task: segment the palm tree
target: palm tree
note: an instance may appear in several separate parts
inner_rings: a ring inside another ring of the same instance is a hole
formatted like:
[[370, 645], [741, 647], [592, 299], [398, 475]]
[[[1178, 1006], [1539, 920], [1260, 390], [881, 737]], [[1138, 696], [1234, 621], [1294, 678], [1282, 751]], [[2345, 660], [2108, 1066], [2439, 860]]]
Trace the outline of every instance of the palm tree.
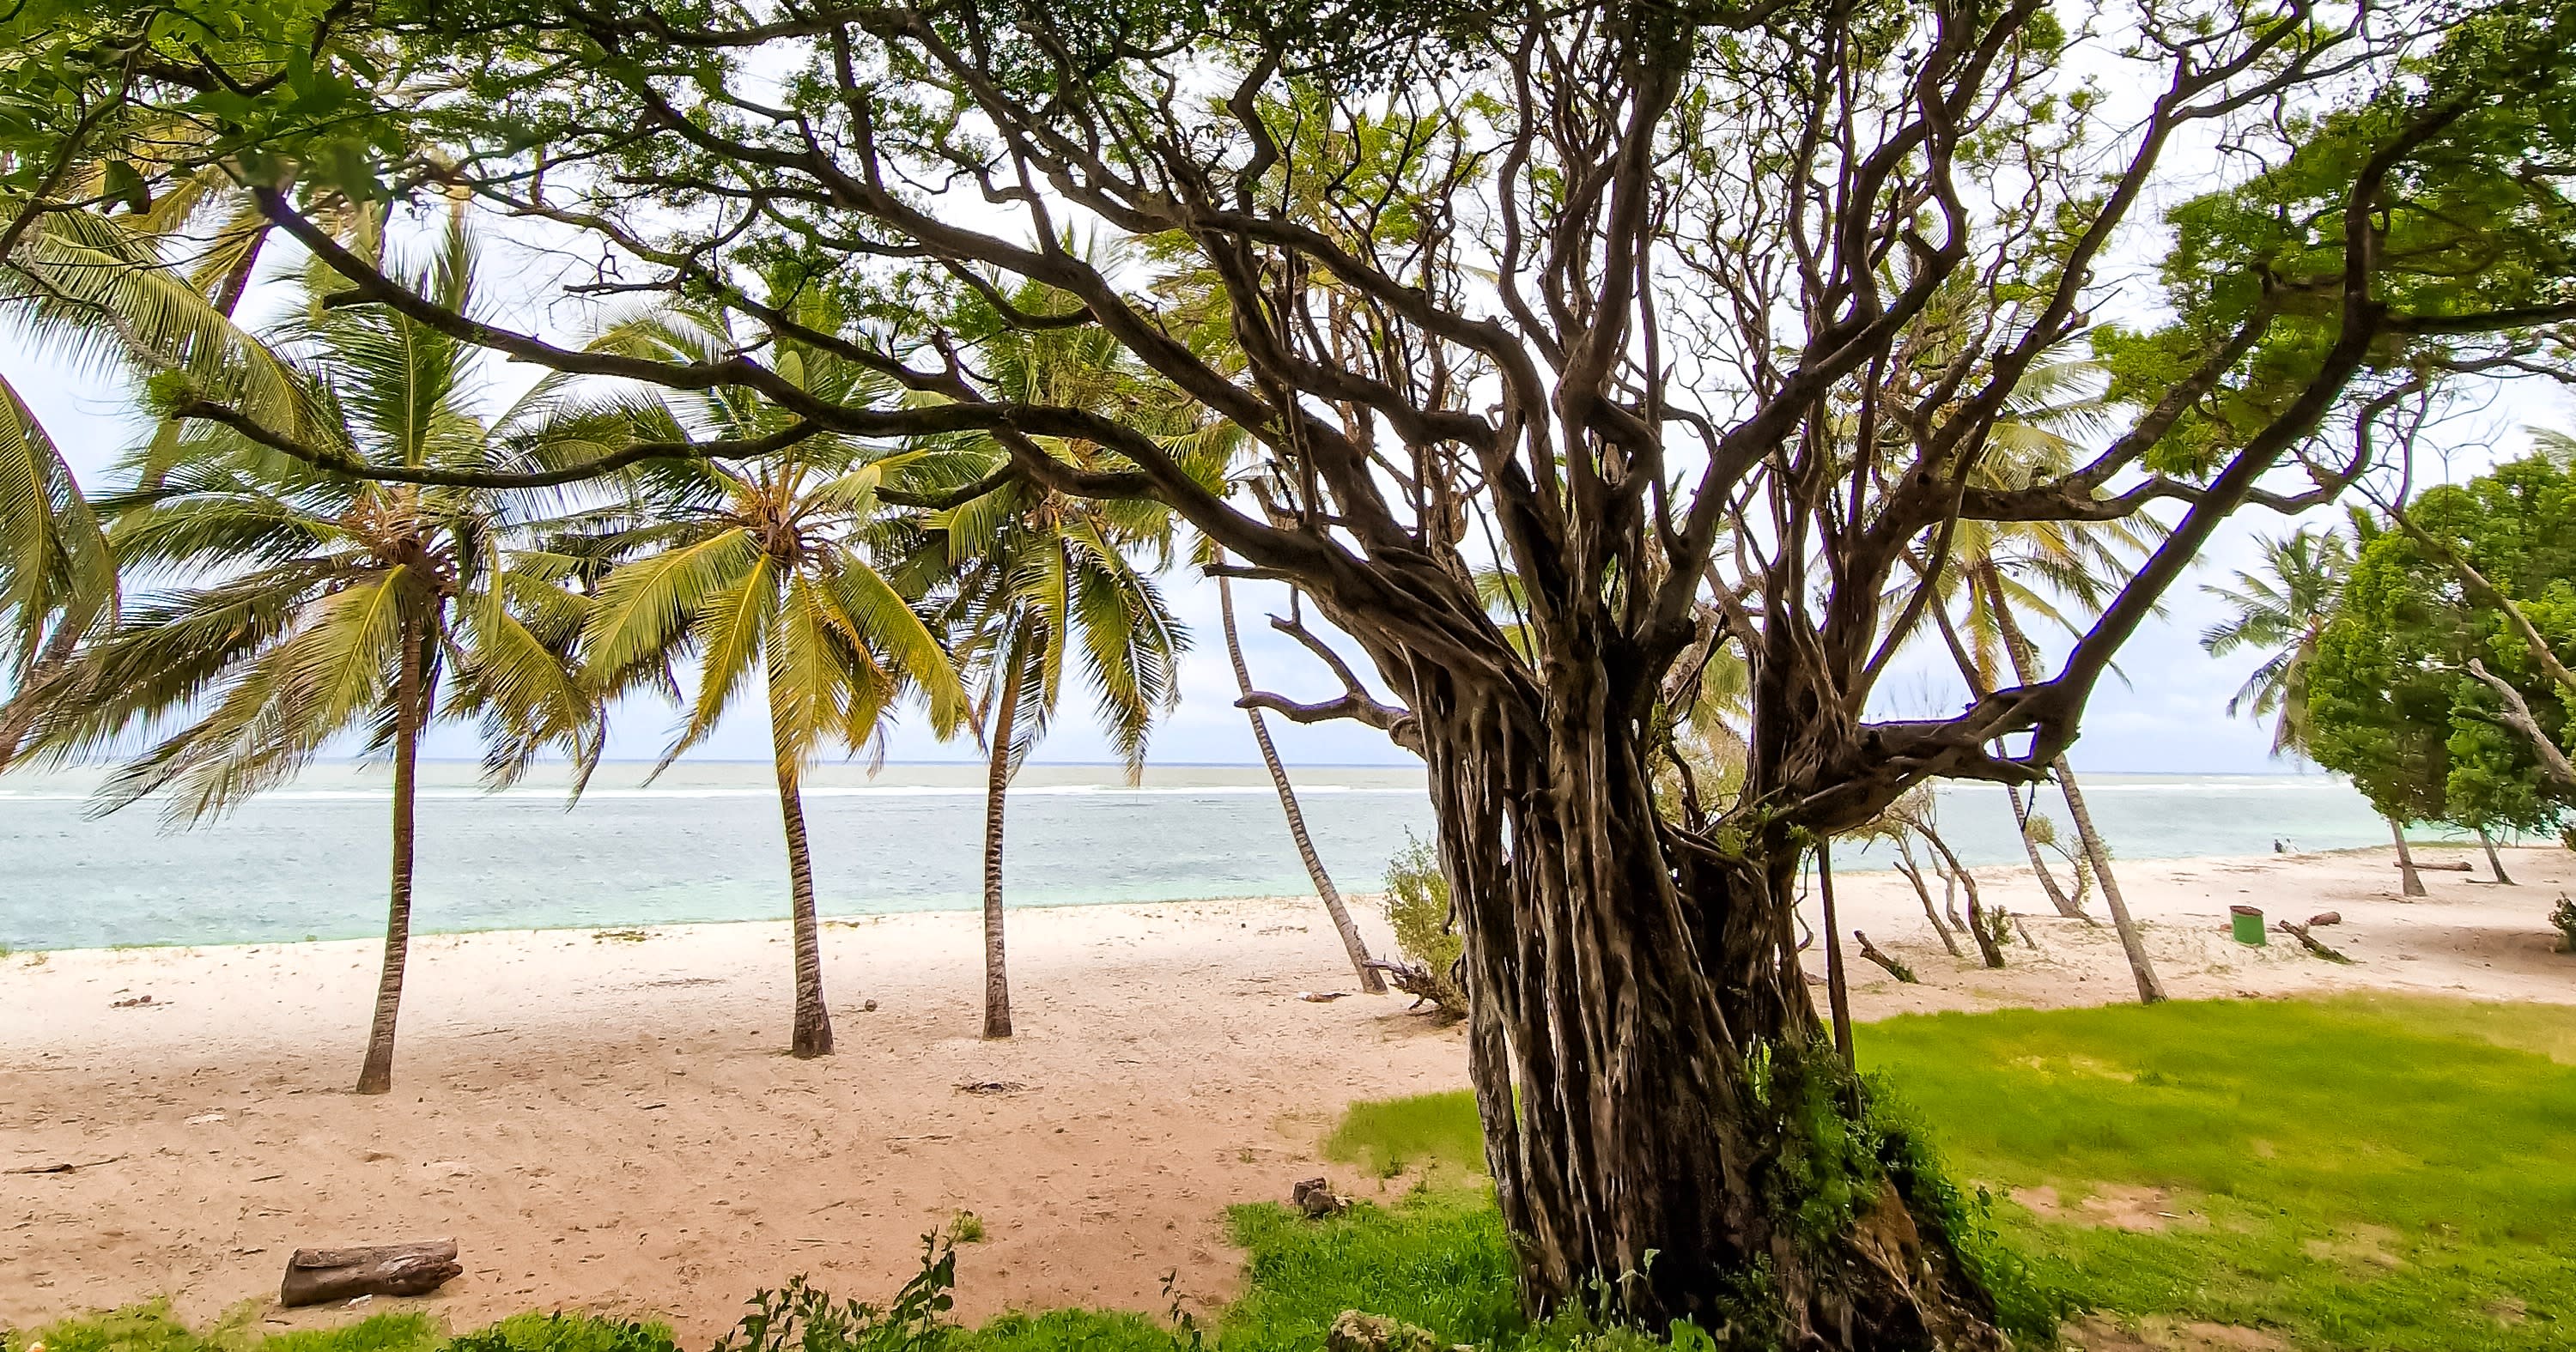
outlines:
[[[100, 791], [100, 813], [164, 791], [174, 821], [205, 820], [286, 779], [351, 734], [393, 764], [392, 852], [384, 959], [358, 1092], [388, 1092], [412, 915], [417, 755], [423, 729], [438, 717], [482, 723], [488, 780], [506, 785], [547, 749], [562, 748], [586, 768], [601, 749], [600, 711], [568, 665], [584, 602], [558, 585], [567, 564], [528, 548], [537, 499], [482, 491], [383, 484], [332, 474], [265, 448], [227, 426], [193, 422], [128, 457], [132, 487], [96, 502], [126, 580], [173, 584], [134, 602], [60, 674], [36, 688], [35, 743], [59, 758], [108, 751], [143, 733], [160, 739], [113, 773]], [[308, 279], [303, 314], [272, 336], [301, 405], [315, 414], [304, 434], [347, 458], [388, 466], [513, 470], [542, 459], [565, 426], [523, 403], [487, 425], [474, 414], [474, 351], [376, 306], [324, 307], [319, 278]], [[453, 309], [472, 306], [472, 251], [460, 220], [452, 220], [435, 264], [406, 282]]]
[[[1939, 598], [1935, 619], [1971, 682], [1986, 691], [2001, 685], [2005, 668], [2022, 685], [2039, 680], [2039, 650], [2019, 621], [2022, 611], [2066, 625], [2055, 597], [2097, 611], [2108, 600], [2108, 579], [2126, 575], [2128, 559], [2153, 547], [2163, 528], [2144, 515], [2101, 522], [1960, 522], [1934, 584]], [[2074, 467], [2083, 434], [2095, 428], [2104, 410], [2096, 362], [2063, 359], [2032, 371], [1973, 471], [1981, 486], [2010, 489], [2060, 476]], [[2023, 843], [2044, 889], [2060, 914], [2082, 918], [2080, 890], [2086, 873], [2100, 887], [2143, 1003], [2164, 1000], [2163, 987], [2120, 890], [2110, 856], [2067, 758], [2061, 754], [2049, 766], [2077, 832], [2084, 868], [2078, 871], [2078, 894], [2070, 895], [2058, 884], [2040, 852], [2045, 841], [2014, 787], [2010, 795]], [[1955, 622], [1948, 608], [1963, 601], [1966, 614]]]
[[[1063, 697], [1068, 659], [1077, 656], [1096, 695], [1096, 709], [1133, 782], [1139, 780], [1151, 727], [1178, 699], [1177, 662], [1189, 639], [1152, 578], [1174, 560], [1176, 518], [1160, 503], [1072, 497], [1020, 479], [962, 505], [928, 515], [916, 565], [936, 581], [956, 650], [970, 669], [978, 730], [988, 761], [983, 877], [986, 983], [983, 1037], [1012, 1036], [1003, 904], [1004, 821], [1008, 785], [1029, 751], [1042, 739]], [[1007, 399], [1090, 409], [1179, 442], [1196, 429], [1188, 399], [1145, 380], [1114, 341], [1093, 326], [1033, 331], [1008, 327], [995, 318], [978, 353], [986, 382]], [[956, 472], [976, 474], [998, 467], [1009, 451], [982, 433], [932, 443], [955, 457]], [[1089, 441], [1038, 437], [1037, 450], [1085, 469], [1125, 464]], [[1025, 313], [1062, 308], [1034, 286], [1013, 301]], [[1222, 474], [1222, 455], [1208, 452], [1194, 461], [1212, 483]]]
[[[2215, 657], [2249, 649], [2265, 654], [2263, 660], [2228, 701], [2225, 712], [2274, 719], [2272, 755], [2304, 756], [2309, 745], [2308, 674], [2321, 637], [2335, 610], [2355, 555], [2351, 541], [2339, 531], [2300, 528], [2288, 536], [2259, 540], [2261, 559], [2257, 571], [2237, 570], [2232, 588], [2204, 584], [2202, 591], [2233, 606], [2235, 615], [2204, 630], [2200, 644]], [[2398, 856], [2403, 896], [2427, 896], [2400, 823], [2391, 817], [2389, 823]]]
[[[295, 380], [266, 347], [230, 323], [258, 256], [264, 225], [240, 220], [238, 194], [225, 194], [214, 169], [180, 178], [142, 210], [119, 217], [92, 210], [52, 211], [35, 219], [0, 266], [0, 301], [21, 319], [21, 332], [63, 356], [150, 374], [176, 373], [197, 389], [219, 391], [272, 426], [309, 431], [310, 411]], [[80, 640], [115, 614], [118, 586], [102, 525], [51, 436], [12, 387], [0, 379], [0, 626], [0, 676], [16, 696], [62, 672]], [[13, 697], [0, 707], [0, 770], [16, 755], [37, 712], [34, 700]], [[106, 160], [84, 165], [73, 198], [102, 196]], [[202, 240], [189, 237], [212, 203], [228, 201], [233, 215]], [[185, 274], [167, 260], [186, 245], [198, 258]], [[167, 450], [179, 429], [165, 421], [155, 440]]]
[[[1258, 707], [1244, 707], [1258, 749], [1281, 804], [1293, 844], [1343, 944], [1363, 992], [1383, 995], [1388, 988], [1342, 898], [1323, 864], [1306, 827], [1300, 804]], [[1248, 700], [1255, 691], [1239, 637], [1229, 578], [1219, 572], [1215, 575], [1223, 635], [1240, 696]]]
[[[965, 718], [965, 698], [956, 670], [927, 625], [867, 556], [885, 521], [878, 491], [887, 476], [924, 453], [883, 451], [851, 437], [817, 436], [755, 459], [684, 459], [627, 478], [628, 501], [593, 516], [578, 551], [610, 564], [583, 634], [586, 678], [598, 689], [677, 688], [672, 669], [684, 656], [698, 659], [696, 695], [656, 774], [708, 735], [757, 677], [765, 700], [788, 861], [795, 997], [790, 1053], [809, 1058], [831, 1053], [834, 1039], [822, 985], [816, 896], [800, 783], [804, 770], [830, 745], [854, 752], [880, 745], [886, 712], [909, 690], [924, 692], [935, 729], [950, 735]], [[636, 414], [637, 434], [673, 441], [741, 441], [768, 437], [795, 422], [775, 405], [743, 391], [679, 392]], [[717, 360], [740, 347], [719, 316], [674, 311], [648, 315], [612, 330], [594, 345], [683, 360]], [[792, 342], [775, 346], [772, 367], [801, 387], [838, 403], [864, 400], [877, 378], [855, 365]]]

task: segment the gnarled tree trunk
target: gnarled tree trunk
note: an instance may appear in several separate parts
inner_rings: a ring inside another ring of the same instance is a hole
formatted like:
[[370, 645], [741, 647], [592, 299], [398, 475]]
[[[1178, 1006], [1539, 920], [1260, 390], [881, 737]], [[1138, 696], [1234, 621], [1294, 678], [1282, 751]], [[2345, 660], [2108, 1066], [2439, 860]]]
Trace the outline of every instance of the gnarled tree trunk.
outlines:
[[774, 698], [770, 701], [775, 769], [787, 848], [791, 887], [791, 922], [794, 974], [794, 1018], [791, 1036], [791, 1054], [802, 1059], [829, 1055], [834, 1049], [833, 1032], [823, 991], [816, 900], [808, 837], [799, 788], [799, 766], [789, 752], [786, 731]]
[[1775, 826], [1729, 850], [1658, 818], [1644, 748], [1619, 722], [1599, 662], [1552, 664], [1550, 690], [1459, 688], [1445, 672], [1417, 670], [1414, 694], [1437, 814], [1440, 855], [1462, 926], [1471, 1000], [1471, 1069], [1499, 1203], [1518, 1250], [1523, 1298], [1534, 1312], [1585, 1299], [1602, 1277], [1631, 1314], [1778, 1330], [1780, 1346], [1885, 1349], [1999, 1346], [1988, 1298], [1963, 1271], [1934, 1211], [1916, 1202], [1908, 1163], [1848, 1158], [1825, 1167], [1857, 1174], [1856, 1204], [1821, 1230], [1797, 1217], [1819, 1184], [1803, 1113], [1849, 1120], [1865, 1110], [1862, 1089], [1830, 1052], [1798, 965], [1793, 921], [1798, 848], [1789, 829]]
[[[1343, 899], [1323, 865], [1308, 833], [1297, 798], [1258, 708], [1245, 709], [1257, 745], [1282, 807], [1294, 846], [1337, 931], [1363, 991], [1382, 995], [1388, 990]], [[1224, 637], [1240, 694], [1249, 698], [1255, 691], [1241, 645], [1228, 580], [1221, 574], [1216, 578]]]

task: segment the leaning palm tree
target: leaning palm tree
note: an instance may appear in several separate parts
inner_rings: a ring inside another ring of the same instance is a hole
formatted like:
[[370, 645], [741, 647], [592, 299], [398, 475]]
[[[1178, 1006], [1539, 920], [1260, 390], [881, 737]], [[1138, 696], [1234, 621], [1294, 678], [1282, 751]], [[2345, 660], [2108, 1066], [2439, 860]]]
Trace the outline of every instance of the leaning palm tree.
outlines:
[[[2226, 704], [2226, 713], [2273, 719], [2272, 756], [2304, 756], [2309, 745], [2308, 677], [2323, 631], [2333, 615], [2355, 554], [2350, 540], [2338, 531], [2301, 528], [2288, 536], [2261, 540], [2258, 570], [2237, 570], [2232, 588], [2205, 584], [2203, 592], [2231, 605], [2235, 614], [2203, 631], [2200, 644], [2214, 657], [2249, 649], [2263, 654], [2263, 659]], [[2397, 851], [2403, 896], [2427, 896], [2400, 823], [2391, 817], [2388, 822]]]
[[[2014, 681], [2026, 684], [2038, 680], [2039, 649], [2020, 622], [2022, 612], [2064, 623], [2056, 598], [2093, 611], [2107, 602], [2111, 580], [2126, 575], [2128, 561], [2153, 547], [2164, 528], [2144, 515], [2099, 523], [1961, 522], [1945, 556], [1926, 565], [1935, 594], [1934, 618], [1970, 683], [1982, 693], [2001, 684], [2007, 667]], [[2074, 468], [2083, 437], [2098, 430], [2106, 410], [2098, 363], [2066, 358], [2033, 370], [1971, 472], [1983, 487], [2012, 488], [2052, 479]], [[2119, 887], [2108, 849], [2066, 756], [2050, 765], [2082, 847], [2078, 889], [2087, 877], [2100, 888], [2143, 1003], [2164, 1000], [2163, 986]], [[1907, 369], [1938, 369], [1956, 356], [1950, 345], [1976, 329], [1974, 296], [1954, 287], [1939, 302], [1954, 311], [1952, 328], [1935, 330]], [[2049, 833], [2034, 829], [2035, 808], [2025, 811], [2016, 786], [2010, 797], [2033, 870], [2059, 912], [2081, 918], [2081, 897], [2059, 886], [2041, 853]], [[1954, 621], [1950, 609], [1963, 603], [1966, 614]]]
[[[795, 991], [790, 1053], [810, 1059], [833, 1051], [833, 1034], [822, 984], [816, 891], [799, 781], [807, 767], [830, 746], [854, 752], [879, 747], [888, 711], [909, 690], [924, 693], [935, 729], [949, 736], [966, 717], [958, 672], [922, 618], [869, 559], [884, 527], [881, 484], [922, 452], [888, 452], [851, 437], [815, 436], [761, 457], [734, 459], [715, 454], [672, 462], [626, 480], [627, 501], [587, 517], [578, 551], [609, 565], [583, 638], [586, 676], [597, 689], [678, 688], [673, 673], [684, 657], [697, 660], [696, 693], [655, 774], [704, 739], [755, 684], [764, 697], [787, 852]], [[796, 421], [773, 404], [744, 391], [679, 392], [635, 414], [636, 434], [674, 442], [739, 442], [771, 437]], [[741, 348], [720, 315], [665, 310], [611, 329], [595, 346], [686, 360], [717, 360]], [[789, 341], [773, 347], [773, 369], [819, 397], [851, 404], [867, 398], [878, 378], [855, 365]]]
[[2310, 729], [2306, 682], [2322, 633], [2333, 612], [2353, 558], [2350, 543], [2340, 532], [2302, 527], [2285, 537], [2259, 540], [2261, 558], [2258, 571], [2237, 571], [2233, 588], [2204, 584], [2202, 592], [2230, 604], [2235, 614], [2203, 631], [2200, 642], [2213, 657], [2248, 649], [2263, 653], [2263, 660], [2228, 701], [2226, 713], [2273, 719], [2272, 755], [2305, 755]]
[[[928, 516], [915, 566], [933, 576], [953, 642], [973, 680], [976, 723], [988, 760], [983, 886], [986, 971], [984, 1037], [1012, 1036], [1002, 882], [1005, 808], [1009, 784], [1031, 749], [1042, 740], [1064, 696], [1069, 661], [1078, 661], [1095, 693], [1097, 712], [1133, 783], [1141, 775], [1150, 729], [1178, 701], [1177, 662], [1189, 639], [1152, 578], [1175, 558], [1175, 517], [1161, 503], [1075, 498], [1018, 478], [989, 494]], [[1147, 380], [1097, 326], [1030, 331], [996, 323], [977, 355], [987, 382], [1009, 399], [1091, 409], [1158, 435], [1184, 438], [1194, 425], [1188, 400]], [[968, 474], [999, 467], [1008, 450], [980, 433], [932, 443]], [[1037, 437], [1037, 450], [1085, 469], [1123, 463], [1092, 442]], [[1052, 299], [1033, 289], [1014, 300], [1023, 312], [1044, 313]], [[1198, 464], [1211, 483], [1222, 474], [1222, 457], [1211, 453]]]
[[[1282, 807], [1292, 843], [1341, 940], [1363, 992], [1370, 994], [1386, 994], [1387, 983], [1313, 843], [1297, 796], [1259, 708], [1246, 704], [1244, 710], [1264, 765]], [[1248, 702], [1256, 692], [1238, 631], [1230, 579], [1221, 572], [1215, 572], [1222, 633], [1240, 697]], [[1222, 556], [1212, 554], [1208, 562], [1221, 568]]]
[[[104, 782], [96, 811], [114, 811], [148, 794], [166, 794], [165, 813], [183, 823], [219, 815], [351, 738], [392, 764], [392, 852], [384, 959], [358, 1092], [388, 1092], [412, 915], [417, 757], [424, 727], [441, 718], [480, 721], [490, 782], [511, 783], [544, 751], [562, 749], [587, 768], [602, 746], [600, 710], [568, 665], [584, 602], [558, 585], [568, 565], [529, 547], [538, 500], [486, 491], [384, 484], [334, 473], [272, 450], [225, 425], [196, 422], [131, 454], [123, 468], [134, 486], [95, 501], [128, 587], [148, 586], [58, 674], [35, 687], [34, 744], [61, 759], [118, 751], [140, 735], [157, 739]], [[489, 424], [476, 416], [473, 350], [375, 306], [325, 307], [319, 277], [308, 279], [302, 315], [270, 336], [309, 420], [308, 442], [343, 460], [409, 468], [511, 470], [542, 462], [562, 427], [522, 404]], [[460, 221], [452, 220], [435, 263], [406, 282], [451, 309], [473, 306], [472, 251]]]

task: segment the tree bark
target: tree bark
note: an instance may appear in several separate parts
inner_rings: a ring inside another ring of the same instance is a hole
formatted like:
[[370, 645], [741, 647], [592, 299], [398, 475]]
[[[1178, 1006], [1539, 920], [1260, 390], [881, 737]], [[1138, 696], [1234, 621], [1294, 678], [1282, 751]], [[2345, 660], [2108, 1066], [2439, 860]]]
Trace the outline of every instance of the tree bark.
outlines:
[[[2548, 777], [2563, 789], [2576, 790], [2576, 767], [2541, 726], [2521, 693], [2515, 686], [2490, 672], [2478, 658], [2471, 658], [2466, 666], [2469, 672], [2498, 695], [2505, 708], [2503, 721], [2525, 739]], [[0, 754], [5, 754], [7, 741], [0, 738]], [[2576, 696], [2576, 686], [2566, 686], [2569, 695]]]
[[830, 1055], [834, 1049], [833, 1031], [823, 990], [816, 898], [806, 825], [801, 803], [799, 766], [789, 751], [787, 732], [774, 696], [769, 701], [773, 735], [774, 763], [787, 848], [791, 887], [791, 922], [794, 974], [794, 1018], [791, 1036], [791, 1055], [807, 1059]]
[[2477, 836], [2483, 848], [2496, 884], [2508, 886], [2515, 885], [2502, 866], [2498, 851], [2490, 833], [2483, 825], [2475, 828]]
[[[1850, 1123], [1868, 1112], [1866, 1090], [1829, 1049], [1799, 967], [1795, 937], [1796, 831], [1773, 823], [1722, 850], [1658, 817], [1640, 725], [1614, 713], [1605, 664], [1589, 653], [1549, 661], [1546, 690], [1510, 678], [1468, 685], [1447, 670], [1415, 668], [1412, 684], [1436, 810], [1438, 849], [1460, 919], [1471, 1000], [1469, 1058], [1497, 1199], [1519, 1263], [1523, 1301], [1533, 1315], [1599, 1296], [1648, 1323], [1683, 1317], [1777, 1329], [1779, 1346], [1883, 1349], [2000, 1348], [1990, 1301], [1962, 1265], [1936, 1211], [1922, 1202], [1910, 1156], [1840, 1157], [1819, 1172], [1813, 1151], [1818, 1121]], [[1825, 1187], [1847, 1202], [1807, 1207]]]
[[[1364, 993], [1385, 995], [1387, 986], [1341, 896], [1322, 863], [1306, 827], [1298, 800], [1258, 708], [1245, 708], [1255, 740], [1282, 807], [1296, 850], [1338, 933]], [[1241, 696], [1248, 699], [1255, 691], [1241, 645], [1228, 579], [1221, 575], [1216, 580], [1225, 642]]]
[[461, 1273], [457, 1243], [451, 1239], [411, 1243], [322, 1250], [298, 1249], [291, 1256], [280, 1285], [279, 1303], [287, 1308], [333, 1303], [370, 1295], [410, 1296], [428, 1293]]
[[2407, 897], [2422, 897], [2428, 895], [2403, 832], [2402, 824], [2392, 817], [2386, 819], [2392, 830], [2401, 877], [2401, 895]]
[[1011, 774], [1012, 729], [1022, 691], [1023, 664], [1015, 646], [1006, 644], [1005, 659], [1008, 664], [994, 714], [990, 740], [983, 868], [983, 922], [985, 945], [985, 1003], [982, 1036], [989, 1039], [1010, 1038], [1013, 1032], [1007, 973], [1002, 877], [1006, 796]]
[[1955, 879], [1966, 893], [1967, 905], [1966, 928], [1979, 952], [1983, 963], [1988, 969], [2002, 969], [2006, 964], [2000, 946], [1994, 938], [1986, 921], [1976, 880], [1950, 848], [1937, 834], [1927, 833], [1926, 838], [1948, 866], [1950, 878]]
[[1830, 866], [1830, 840], [1817, 842], [1816, 861], [1821, 915], [1825, 931], [1829, 1004], [1835, 1049], [1847, 1067], [1855, 1062], [1846, 973]]
[[1958, 958], [1963, 956], [1951, 930], [1943, 921], [1906, 843], [1901, 839], [1898, 844], [1899, 856], [1896, 867], [1906, 876], [1918, 896], [1928, 920], [1950, 957]]
[[406, 614], [400, 630], [401, 651], [395, 693], [396, 713], [390, 883], [388, 917], [379, 984], [369, 1039], [356, 1090], [359, 1094], [384, 1094], [390, 1091], [398, 1014], [407, 963], [415, 848], [416, 767], [423, 712], [425, 676], [425, 625], [416, 617]]

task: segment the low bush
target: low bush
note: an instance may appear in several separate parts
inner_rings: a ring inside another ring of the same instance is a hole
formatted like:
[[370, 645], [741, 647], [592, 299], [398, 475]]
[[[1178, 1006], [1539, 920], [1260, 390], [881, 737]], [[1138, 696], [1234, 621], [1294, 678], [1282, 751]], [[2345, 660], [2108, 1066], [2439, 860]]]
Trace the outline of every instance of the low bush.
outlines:
[[1384, 909], [1406, 969], [1395, 974], [1398, 987], [1430, 1003], [1449, 1019], [1464, 1018], [1467, 1012], [1466, 997], [1454, 974], [1463, 950], [1463, 939], [1454, 926], [1448, 885], [1431, 844], [1409, 834], [1406, 845], [1390, 861], [1384, 882]]

